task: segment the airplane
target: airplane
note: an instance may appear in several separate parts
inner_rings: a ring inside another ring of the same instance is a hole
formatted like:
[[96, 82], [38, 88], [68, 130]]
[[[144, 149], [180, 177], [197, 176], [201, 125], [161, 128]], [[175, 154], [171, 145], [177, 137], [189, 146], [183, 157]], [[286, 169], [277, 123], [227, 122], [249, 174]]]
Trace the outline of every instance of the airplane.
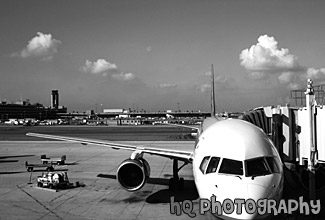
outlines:
[[[129, 145], [101, 140], [99, 140], [31, 133], [25, 135], [80, 143], [97, 145], [110, 147], [114, 149], [120, 149], [132, 151], [130, 157], [123, 161], [119, 166], [117, 170], [117, 180], [124, 189], [130, 191], [136, 191], [142, 188], [145, 184], [150, 175], [150, 165], [144, 158], [145, 154], [160, 156], [173, 159], [173, 176], [169, 181], [169, 189], [174, 190], [181, 190], [184, 185], [184, 179], [179, 177], [178, 172], [186, 165], [192, 163], [194, 181], [199, 194], [200, 199], [206, 199], [211, 200], [213, 196], [222, 204], [225, 199], [229, 199], [233, 201], [238, 198], [247, 200], [252, 199], [256, 201], [260, 199], [271, 199], [278, 201], [282, 198], [284, 177], [283, 170], [283, 166], [278, 152], [272, 142], [264, 132], [258, 127], [248, 122], [238, 119], [227, 119], [221, 120], [216, 117], [214, 83], [214, 71], [212, 66], [211, 107], [211, 116], [203, 121], [200, 128], [194, 127], [190, 127], [197, 130], [197, 138], [193, 151], [186, 151]], [[257, 219], [270, 217], [270, 214], [260, 215], [256, 212], [252, 214], [246, 212], [244, 207], [241, 214], [237, 214], [236, 211], [229, 214], [224, 212], [220, 215], [212, 214], [218, 218], [227, 219]], [[183, 162], [182, 166], [178, 166], [179, 161]]]

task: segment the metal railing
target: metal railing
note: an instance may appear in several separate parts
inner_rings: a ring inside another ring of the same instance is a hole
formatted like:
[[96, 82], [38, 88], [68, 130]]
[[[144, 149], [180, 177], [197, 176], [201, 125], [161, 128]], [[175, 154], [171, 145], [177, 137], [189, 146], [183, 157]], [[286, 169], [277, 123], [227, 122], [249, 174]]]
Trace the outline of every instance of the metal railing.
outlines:
[[[306, 90], [305, 89], [301, 89], [299, 90], [291, 90], [291, 100], [294, 102], [295, 106], [299, 107], [306, 106], [306, 93], [305, 95]], [[317, 103], [317, 105], [324, 105], [325, 101], [325, 84], [322, 85], [314, 86], [313, 87], [314, 89], [315, 99]]]

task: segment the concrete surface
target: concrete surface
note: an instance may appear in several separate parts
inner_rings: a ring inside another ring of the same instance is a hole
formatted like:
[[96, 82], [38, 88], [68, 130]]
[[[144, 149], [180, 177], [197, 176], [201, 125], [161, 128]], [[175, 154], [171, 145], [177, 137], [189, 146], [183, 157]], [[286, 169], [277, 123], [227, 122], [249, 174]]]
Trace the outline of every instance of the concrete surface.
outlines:
[[[169, 195], [189, 199], [196, 199], [197, 195], [194, 185], [186, 182], [187, 189], [182, 193], [174, 194], [168, 191], [168, 180], [172, 173], [172, 161], [165, 158], [149, 156], [145, 156], [151, 167], [151, 180], [139, 191], [131, 193], [122, 189], [115, 178], [117, 167], [123, 160], [129, 157], [130, 152], [101, 147], [52, 141], [44, 141], [40, 142], [0, 142], [1, 163], [0, 170], [0, 219], [188, 219], [187, 215], [178, 216], [170, 214]], [[68, 171], [70, 182], [78, 181], [86, 186], [71, 189], [61, 190], [57, 192], [35, 188], [37, 181], [37, 176], [42, 174], [43, 170], [36, 170], [32, 173], [27, 172], [24, 166], [25, 160], [34, 163], [40, 163], [40, 158], [42, 154], [53, 156], [67, 155], [67, 166], [57, 166], [55, 170]], [[158, 147], [175, 148], [176, 144], [178, 149], [184, 150], [193, 148], [193, 142], [148, 142]], [[191, 166], [187, 166], [179, 173], [187, 180], [193, 180]], [[139, 144], [138, 142], [126, 142], [130, 144]], [[30, 180], [30, 175], [32, 184], [28, 184]], [[142, 142], [140, 144], [147, 144]]]

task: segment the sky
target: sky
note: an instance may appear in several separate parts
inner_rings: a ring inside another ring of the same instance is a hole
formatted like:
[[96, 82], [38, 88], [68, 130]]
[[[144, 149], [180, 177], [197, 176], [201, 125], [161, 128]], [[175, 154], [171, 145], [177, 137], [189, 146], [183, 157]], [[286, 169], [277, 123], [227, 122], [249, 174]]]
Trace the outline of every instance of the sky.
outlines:
[[289, 92], [294, 89], [305, 89], [308, 77], [317, 85], [325, 84], [325, 0], [294, 0], [288, 1], [276, 0], [270, 1], [258, 0], [88, 0], [27, 0], [0, 0], [0, 101], [14, 102], [27, 99], [34, 103], [38, 102], [50, 107], [51, 90], [59, 90], [60, 104], [68, 108], [68, 112], [122, 108], [127, 109], [154, 111], [161, 110], [210, 111], [211, 66], [213, 63], [216, 81], [215, 87], [217, 111], [244, 111], [261, 106], [274, 106], [292, 103]]

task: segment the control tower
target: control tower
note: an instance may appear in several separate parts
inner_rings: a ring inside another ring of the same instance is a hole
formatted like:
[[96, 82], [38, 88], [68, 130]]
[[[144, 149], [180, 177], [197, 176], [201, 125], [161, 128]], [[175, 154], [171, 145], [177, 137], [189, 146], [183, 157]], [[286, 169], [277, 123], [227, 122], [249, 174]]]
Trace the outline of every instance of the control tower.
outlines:
[[51, 101], [51, 108], [56, 109], [60, 108], [59, 107], [59, 95], [58, 90], [52, 90]]

